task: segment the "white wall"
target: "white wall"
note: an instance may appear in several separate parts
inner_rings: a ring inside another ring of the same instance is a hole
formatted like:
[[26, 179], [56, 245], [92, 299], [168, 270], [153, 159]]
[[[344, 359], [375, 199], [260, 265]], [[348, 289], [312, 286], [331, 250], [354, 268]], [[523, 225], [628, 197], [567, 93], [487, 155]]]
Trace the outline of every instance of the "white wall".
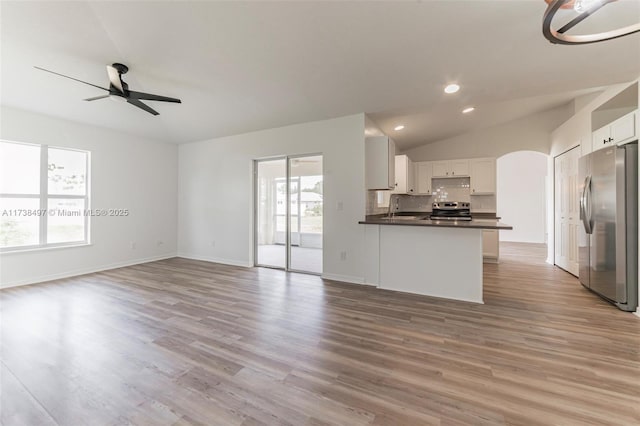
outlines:
[[[276, 156], [315, 153], [323, 153], [324, 190], [324, 246], [323, 263], [325, 277], [354, 282], [364, 282], [364, 226], [357, 223], [365, 217], [364, 149], [365, 114], [358, 114], [340, 118], [296, 125], [186, 144], [179, 146], [179, 183], [178, 254], [184, 257], [248, 266], [253, 265], [253, 160]], [[340, 251], [347, 251], [346, 260], [340, 260]]]
[[538, 113], [500, 125], [489, 127], [458, 136], [413, 148], [402, 152], [410, 157], [414, 161], [426, 161], [465, 158], [494, 157], [496, 158], [511, 152], [524, 150], [535, 151], [548, 154], [550, 149], [550, 133], [573, 114], [573, 103], [559, 107]]
[[[55, 146], [69, 147], [91, 151], [91, 208], [125, 208], [130, 210], [129, 217], [101, 217], [91, 219], [91, 245], [72, 248], [44, 249], [27, 252], [3, 253], [0, 257], [0, 287], [4, 287], [42, 281], [161, 258], [175, 256], [177, 249], [177, 146], [123, 134], [105, 129], [66, 121], [8, 107], [1, 107], [0, 116], [2, 123], [0, 137], [5, 140], [34, 143], [44, 143]], [[135, 250], [130, 249], [132, 240], [136, 242]]]
[[534, 243], [546, 243], [546, 196], [547, 156], [538, 152], [528, 151], [519, 151], [507, 154], [497, 159], [497, 210], [502, 218], [501, 221], [513, 226], [513, 230], [500, 233], [500, 240], [505, 241]]

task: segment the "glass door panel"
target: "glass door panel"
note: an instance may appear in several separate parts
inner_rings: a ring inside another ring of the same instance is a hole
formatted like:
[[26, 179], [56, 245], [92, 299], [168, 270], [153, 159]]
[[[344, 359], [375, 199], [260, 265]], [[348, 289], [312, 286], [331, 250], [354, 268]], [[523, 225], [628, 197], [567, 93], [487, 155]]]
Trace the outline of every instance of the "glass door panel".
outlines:
[[283, 268], [287, 268], [286, 232], [287, 218], [287, 193], [286, 176], [287, 160], [283, 159], [256, 161], [256, 244], [256, 265]]
[[290, 209], [289, 230], [290, 234], [289, 263], [289, 269], [298, 271], [322, 274], [322, 236], [323, 214], [323, 182], [322, 159], [320, 155], [289, 158], [289, 179]]

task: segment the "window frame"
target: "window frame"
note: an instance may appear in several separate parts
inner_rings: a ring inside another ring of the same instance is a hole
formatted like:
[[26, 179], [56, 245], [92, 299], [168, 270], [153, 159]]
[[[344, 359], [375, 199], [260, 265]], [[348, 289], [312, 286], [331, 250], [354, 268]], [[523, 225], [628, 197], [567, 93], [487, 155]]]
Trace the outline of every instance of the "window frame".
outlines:
[[[48, 212], [49, 199], [60, 200], [72, 199], [75, 200], [84, 200], [84, 211], [81, 212], [84, 222], [84, 238], [80, 240], [52, 243], [47, 243], [48, 231], [48, 214], [43, 214], [38, 216], [39, 221], [38, 244], [15, 246], [0, 247], [0, 253], [4, 253], [30, 251], [42, 249], [59, 248], [90, 245], [90, 214], [86, 214], [86, 211], [90, 210], [91, 167], [91, 151], [61, 146], [13, 141], [4, 139], [0, 139], [0, 143], [6, 143], [39, 147], [40, 151], [40, 160], [39, 169], [40, 173], [39, 190], [39, 194], [11, 193], [0, 193], [0, 201], [5, 198], [24, 199], [35, 199], [39, 201], [39, 209]], [[85, 195], [65, 194], [50, 194], [48, 190], [49, 188], [48, 175], [48, 160], [49, 148], [69, 151], [80, 152], [86, 154], [85, 173]]]

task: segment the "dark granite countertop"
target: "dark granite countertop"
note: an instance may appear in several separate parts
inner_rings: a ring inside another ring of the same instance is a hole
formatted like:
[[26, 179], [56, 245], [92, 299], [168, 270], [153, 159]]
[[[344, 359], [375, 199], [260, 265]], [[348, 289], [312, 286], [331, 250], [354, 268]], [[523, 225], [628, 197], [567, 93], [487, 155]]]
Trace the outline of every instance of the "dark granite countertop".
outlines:
[[513, 230], [512, 226], [499, 222], [495, 214], [481, 214], [472, 214], [473, 220], [467, 221], [435, 220], [428, 219], [430, 213], [420, 212], [422, 213], [408, 213], [404, 212], [396, 215], [392, 219], [388, 219], [386, 214], [372, 215], [366, 217], [365, 220], [359, 222], [359, 224], [392, 225], [419, 226], [428, 226], [473, 229], [486, 229]]

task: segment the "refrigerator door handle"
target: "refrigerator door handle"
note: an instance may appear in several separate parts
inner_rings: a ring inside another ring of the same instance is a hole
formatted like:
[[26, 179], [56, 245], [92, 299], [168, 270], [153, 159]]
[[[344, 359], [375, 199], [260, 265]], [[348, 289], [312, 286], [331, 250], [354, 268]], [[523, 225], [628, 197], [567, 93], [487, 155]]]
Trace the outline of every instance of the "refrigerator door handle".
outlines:
[[591, 174], [585, 178], [584, 188], [580, 200], [580, 217], [583, 223], [584, 229], [587, 234], [592, 234], [591, 201]]
[[[582, 222], [584, 227], [585, 211], [585, 207], [584, 209], [585, 201], [585, 195], [587, 179], [586, 177], [585, 180], [580, 197], [579, 202], [579, 217]], [[586, 231], [586, 226], [585, 229]]]

